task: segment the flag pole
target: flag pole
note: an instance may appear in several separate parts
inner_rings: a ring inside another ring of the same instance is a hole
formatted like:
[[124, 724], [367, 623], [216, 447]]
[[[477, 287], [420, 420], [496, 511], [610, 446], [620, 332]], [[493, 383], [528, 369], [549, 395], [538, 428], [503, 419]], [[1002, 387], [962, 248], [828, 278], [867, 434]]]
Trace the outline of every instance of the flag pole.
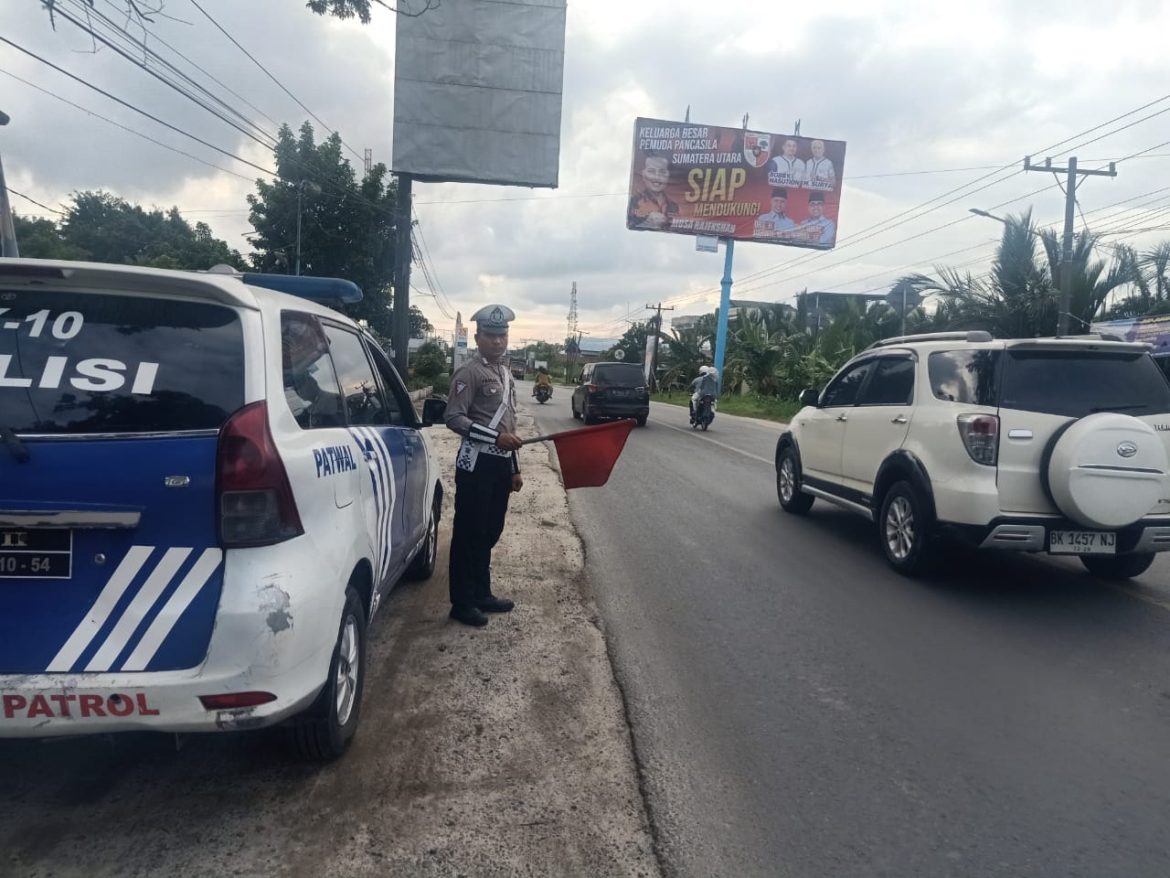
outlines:
[[561, 432], [534, 437], [522, 440], [522, 445], [527, 445], [539, 442], [554, 440], [561, 437], [608, 429], [623, 422], [636, 420], [631, 418], [627, 418], [610, 422], [606, 424], [583, 427]]

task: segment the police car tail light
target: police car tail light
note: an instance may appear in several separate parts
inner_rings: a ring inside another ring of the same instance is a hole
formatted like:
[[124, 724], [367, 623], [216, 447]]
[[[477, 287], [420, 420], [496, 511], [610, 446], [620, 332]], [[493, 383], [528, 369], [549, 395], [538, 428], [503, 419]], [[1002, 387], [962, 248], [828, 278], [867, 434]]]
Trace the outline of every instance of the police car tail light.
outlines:
[[205, 710], [227, 710], [258, 706], [275, 701], [278, 696], [267, 692], [254, 691], [252, 692], [228, 693], [216, 695], [199, 696], [200, 701]]
[[998, 416], [990, 415], [965, 414], [959, 416], [957, 420], [958, 428], [965, 447], [970, 457], [977, 463], [989, 466], [996, 466], [998, 458], [1000, 422]]
[[225, 547], [237, 547], [270, 545], [301, 535], [303, 529], [286, 471], [275, 446], [268, 423], [266, 403], [261, 401], [244, 406], [234, 414], [221, 430], [217, 459], [217, 488], [220, 540]]

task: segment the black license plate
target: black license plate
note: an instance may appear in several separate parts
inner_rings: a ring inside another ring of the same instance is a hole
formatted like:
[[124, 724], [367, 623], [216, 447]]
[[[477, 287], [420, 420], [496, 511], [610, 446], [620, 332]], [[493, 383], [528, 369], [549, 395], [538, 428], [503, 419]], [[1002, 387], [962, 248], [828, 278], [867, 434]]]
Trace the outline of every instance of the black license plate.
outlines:
[[71, 578], [72, 542], [72, 532], [67, 529], [0, 529], [0, 579], [29, 578], [66, 579]]

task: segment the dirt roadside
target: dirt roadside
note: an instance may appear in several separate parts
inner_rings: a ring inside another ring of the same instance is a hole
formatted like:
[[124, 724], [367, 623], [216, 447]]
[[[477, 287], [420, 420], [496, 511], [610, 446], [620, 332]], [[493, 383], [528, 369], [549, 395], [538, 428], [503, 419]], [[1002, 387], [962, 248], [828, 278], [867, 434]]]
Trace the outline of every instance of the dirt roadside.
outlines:
[[[177, 752], [170, 738], [0, 743], [0, 876], [204, 875], [370, 876], [659, 875], [623, 710], [584, 574], [584, 556], [550, 450], [538, 444], [522, 451], [525, 489], [512, 499], [506, 533], [493, 559], [495, 591], [516, 599], [517, 609], [477, 631], [448, 621], [446, 562], [454, 495], [453, 464], [458, 437], [437, 426], [427, 436], [442, 469], [446, 496], [438, 572], [429, 582], [396, 588], [371, 630], [362, 728], [351, 752], [339, 763], [321, 768], [289, 763], [267, 734], [191, 737]], [[531, 436], [532, 418], [521, 415], [520, 432]]]

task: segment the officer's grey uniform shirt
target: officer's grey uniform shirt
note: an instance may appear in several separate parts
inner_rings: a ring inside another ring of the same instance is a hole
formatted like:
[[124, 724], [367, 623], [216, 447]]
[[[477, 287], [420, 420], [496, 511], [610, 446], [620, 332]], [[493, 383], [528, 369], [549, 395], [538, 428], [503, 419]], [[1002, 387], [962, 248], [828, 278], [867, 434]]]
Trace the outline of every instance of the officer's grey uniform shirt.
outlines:
[[[519, 469], [515, 454], [498, 448], [493, 444], [501, 432], [514, 433], [516, 429], [515, 390], [505, 362], [492, 363], [476, 352], [452, 376], [445, 417], [447, 427], [461, 435], [479, 451], [513, 458], [515, 472]], [[506, 405], [496, 426], [491, 425], [500, 409], [501, 401]]]

